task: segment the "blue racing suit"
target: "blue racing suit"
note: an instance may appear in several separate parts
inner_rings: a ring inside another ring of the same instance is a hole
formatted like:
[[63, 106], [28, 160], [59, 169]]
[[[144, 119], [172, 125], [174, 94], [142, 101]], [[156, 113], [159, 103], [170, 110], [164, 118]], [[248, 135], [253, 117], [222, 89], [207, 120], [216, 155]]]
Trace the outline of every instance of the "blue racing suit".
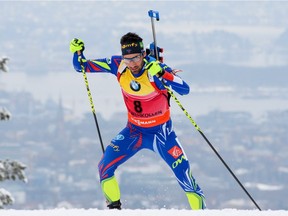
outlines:
[[[145, 148], [157, 153], [167, 164], [171, 169], [175, 176], [179, 184], [186, 193], [189, 203], [192, 209], [205, 209], [205, 200], [203, 192], [193, 177], [187, 157], [181, 145], [173, 128], [170, 116], [169, 95], [163, 84], [168, 86], [181, 95], [189, 94], [189, 86], [178, 76], [172, 73], [172, 69], [164, 64], [160, 64], [165, 72], [162, 77], [152, 76], [145, 69], [145, 64], [140, 74], [134, 75], [124, 63], [121, 56], [113, 56], [109, 58], [90, 60], [86, 60], [82, 53], [83, 67], [86, 72], [101, 72], [110, 73], [116, 76], [121, 88], [124, 100], [128, 113], [128, 121], [126, 127], [115, 136], [107, 147], [99, 163], [99, 170], [100, 180], [103, 192], [108, 202], [114, 202], [120, 200], [120, 191], [119, 186], [114, 174], [116, 169], [139, 151]], [[79, 62], [78, 56], [75, 52], [73, 59], [74, 69], [81, 73], [81, 66]], [[147, 62], [155, 60], [153, 57], [145, 56]]]

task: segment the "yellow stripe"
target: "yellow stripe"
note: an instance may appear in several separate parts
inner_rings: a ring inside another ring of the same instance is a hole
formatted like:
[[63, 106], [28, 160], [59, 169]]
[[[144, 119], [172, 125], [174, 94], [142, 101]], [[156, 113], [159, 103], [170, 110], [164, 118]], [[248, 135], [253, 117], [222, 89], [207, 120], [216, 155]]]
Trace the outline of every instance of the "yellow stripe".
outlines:
[[107, 63], [93, 60], [92, 62], [93, 62], [98, 65], [108, 70], [112, 70], [111, 69]]
[[103, 180], [101, 183], [102, 190], [106, 198], [109, 202], [112, 202], [120, 200], [120, 191], [118, 183], [114, 175], [113, 177]]
[[203, 200], [204, 198], [195, 193], [187, 192], [186, 195], [188, 199], [188, 201], [190, 205], [191, 209], [196, 210], [204, 209], [203, 208]]

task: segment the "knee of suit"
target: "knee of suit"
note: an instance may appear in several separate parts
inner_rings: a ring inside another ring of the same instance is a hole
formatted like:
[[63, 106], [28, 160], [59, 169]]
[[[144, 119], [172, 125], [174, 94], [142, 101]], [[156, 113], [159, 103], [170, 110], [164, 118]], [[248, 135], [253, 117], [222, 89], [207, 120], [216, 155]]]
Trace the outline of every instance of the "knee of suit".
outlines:
[[102, 158], [102, 160], [99, 162], [98, 167], [98, 168], [100, 179], [101, 182], [103, 180], [111, 177], [114, 176], [115, 170], [116, 170], [118, 166], [117, 165], [110, 162], [109, 163], [105, 163]]
[[105, 167], [105, 165], [102, 160], [101, 160], [98, 165], [98, 171], [99, 173], [100, 181], [104, 181], [103, 180], [111, 177], [114, 176], [114, 173], [117, 167], [112, 165], [113, 166], [106, 165]]

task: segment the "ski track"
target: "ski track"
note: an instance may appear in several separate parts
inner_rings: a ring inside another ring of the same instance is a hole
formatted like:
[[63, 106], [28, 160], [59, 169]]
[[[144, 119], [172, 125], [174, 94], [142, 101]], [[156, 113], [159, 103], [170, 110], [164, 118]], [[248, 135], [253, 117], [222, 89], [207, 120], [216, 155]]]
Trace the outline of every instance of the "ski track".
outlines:
[[118, 211], [120, 210], [109, 210], [87, 209], [51, 209], [49, 210], [1, 210], [1, 216], [103, 216], [107, 215], [112, 216], [187, 216], [191, 216], [195, 215], [200, 216], [257, 216], [288, 216], [288, 211], [282, 210], [268, 210], [264, 211], [254, 210], [238, 210], [234, 209], [212, 210], [203, 210], [197, 211], [187, 210], [167, 209], [151, 210], [153, 209], [141, 210], [127, 210], [129, 209]]

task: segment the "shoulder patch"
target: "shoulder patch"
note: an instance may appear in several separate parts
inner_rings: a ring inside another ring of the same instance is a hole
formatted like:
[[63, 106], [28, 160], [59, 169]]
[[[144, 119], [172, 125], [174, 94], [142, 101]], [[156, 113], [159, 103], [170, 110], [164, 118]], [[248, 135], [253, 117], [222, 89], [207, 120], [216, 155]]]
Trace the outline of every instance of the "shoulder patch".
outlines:
[[111, 58], [106, 58], [106, 62], [107, 64], [111, 64]]

